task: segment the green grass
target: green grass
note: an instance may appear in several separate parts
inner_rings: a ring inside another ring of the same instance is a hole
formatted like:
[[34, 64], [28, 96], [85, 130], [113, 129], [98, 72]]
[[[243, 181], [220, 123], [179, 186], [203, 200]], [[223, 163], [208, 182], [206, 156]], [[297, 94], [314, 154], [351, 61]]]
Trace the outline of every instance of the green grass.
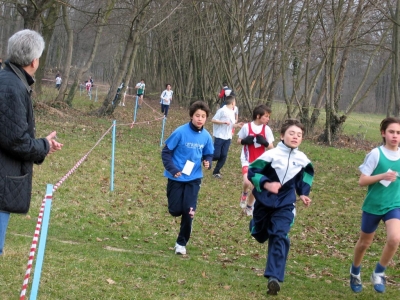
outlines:
[[[139, 123], [153, 120], [158, 114], [158, 100], [148, 101], [155, 111], [146, 107], [138, 111], [137, 124], [132, 129], [127, 125], [132, 119], [132, 99], [125, 108], [118, 107], [112, 118], [90, 117], [80, 112], [100, 106], [83, 97], [77, 99], [73, 109], [58, 112], [41, 110], [36, 112], [38, 136], [44, 136], [51, 130], [57, 130], [58, 139], [64, 143], [63, 150], [48, 157], [41, 166], [35, 166], [31, 209], [28, 215], [12, 215], [9, 226], [4, 257], [0, 258], [0, 299], [18, 299], [40, 206], [48, 183], [55, 184], [88, 152], [111, 125], [113, 119], [117, 119], [117, 133], [114, 192], [110, 192], [111, 134], [107, 135], [82, 164], [57, 190], [53, 197], [50, 223], [38, 299], [266, 299], [266, 280], [262, 276], [265, 265], [266, 245], [258, 244], [248, 233], [249, 218], [242, 214], [238, 204], [241, 185], [240, 146], [232, 144], [227, 162], [223, 169], [224, 178], [220, 181], [212, 178], [210, 171], [206, 171], [199, 197], [199, 202], [187, 256], [174, 256], [173, 249], [180, 222], [168, 214], [166, 196], [166, 179], [162, 176], [163, 168], [160, 156], [161, 121]], [[314, 203], [307, 209], [299, 204], [295, 225], [290, 233], [291, 245], [284, 284], [277, 299], [392, 299], [398, 298], [400, 270], [397, 254], [387, 272], [389, 283], [385, 294], [377, 296], [369, 282], [369, 277], [384, 245], [385, 237], [383, 226], [379, 229], [374, 243], [367, 253], [363, 262], [364, 291], [359, 295], [353, 294], [348, 286], [349, 268], [360, 225], [360, 209], [366, 189], [358, 187], [358, 168], [367, 152], [355, 149], [339, 149], [314, 144], [306, 140], [300, 147], [314, 163], [316, 173], [311, 197]], [[348, 119], [346, 125], [353, 133], [359, 122], [364, 122], [367, 134], [365, 138], [375, 142], [380, 140], [378, 129], [380, 118], [366, 116], [359, 121], [355, 116]], [[173, 105], [165, 129], [165, 138], [178, 126], [189, 119], [185, 109]], [[206, 125], [211, 132], [211, 122]]]

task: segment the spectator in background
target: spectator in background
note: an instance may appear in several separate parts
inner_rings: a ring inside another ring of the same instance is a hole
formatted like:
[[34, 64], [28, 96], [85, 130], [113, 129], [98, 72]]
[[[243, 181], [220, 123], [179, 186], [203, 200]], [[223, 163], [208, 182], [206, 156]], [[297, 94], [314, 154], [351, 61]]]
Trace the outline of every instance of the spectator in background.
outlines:
[[89, 96], [90, 96], [92, 84], [91, 85], [90, 79], [86, 81], [85, 84], [86, 89], [88, 97]]
[[120, 86], [117, 89], [117, 90], [116, 94], [112, 103], [114, 105], [116, 104], [118, 99], [120, 95], [120, 93], [124, 86], [124, 82], [121, 82]]
[[138, 83], [137, 83], [135, 87], [137, 90], [138, 104], [138, 108], [141, 108], [143, 101], [144, 94], [145, 90], [145, 86], [144, 79], [140, 79], [142, 80]]
[[56, 131], [51, 132], [46, 138], [35, 139], [35, 122], [31, 96], [32, 92], [31, 86], [34, 82], [33, 77], [39, 65], [39, 59], [42, 54], [45, 44], [41, 35], [34, 31], [26, 29], [15, 33], [8, 41], [8, 47], [7, 51], [8, 59], [5, 63], [4, 69], [0, 71], [0, 125], [1, 129], [0, 134], [0, 238], [0, 255], [2, 255], [10, 213], [21, 213], [26, 214], [29, 210], [31, 198], [33, 163], [41, 164], [47, 155], [62, 149], [62, 145], [56, 141]]
[[58, 74], [57, 73], [56, 82], [56, 89], [58, 89], [59, 91], [61, 84], [62, 80], [60, 75]]
[[229, 95], [235, 96], [235, 94], [231, 88], [229, 88], [227, 82], [224, 82], [223, 85], [223, 87], [219, 94], [220, 103], [220, 107], [224, 106], [225, 104], [226, 97], [231, 96]]

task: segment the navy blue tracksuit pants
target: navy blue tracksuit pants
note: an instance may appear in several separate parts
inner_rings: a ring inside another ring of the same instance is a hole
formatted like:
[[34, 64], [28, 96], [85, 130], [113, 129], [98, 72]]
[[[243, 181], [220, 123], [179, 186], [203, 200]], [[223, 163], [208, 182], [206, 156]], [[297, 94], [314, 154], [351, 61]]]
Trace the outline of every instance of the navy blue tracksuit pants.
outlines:
[[224, 140], [224, 139], [214, 137], [214, 148], [213, 161], [217, 161], [215, 168], [213, 171], [213, 174], [219, 174], [221, 169], [224, 165], [226, 161], [228, 154], [229, 148], [231, 143], [231, 139]]
[[167, 117], [169, 108], [169, 105], [163, 104], [161, 104], [161, 111], [165, 116], [166, 117]]
[[197, 201], [198, 195], [200, 188], [201, 182], [200, 178], [192, 181], [184, 182], [177, 181], [168, 179], [167, 187], [168, 209], [170, 214], [175, 217], [181, 216], [180, 232], [179, 233], [176, 242], [177, 243], [182, 246], [186, 246], [190, 238], [192, 227], [193, 218], [189, 213], [191, 209], [195, 212], [197, 205]]
[[287, 258], [290, 246], [290, 241], [288, 235], [295, 218], [295, 205], [290, 205], [278, 208], [265, 207], [260, 201], [256, 201], [254, 207], [253, 218], [250, 222], [250, 230], [251, 234], [258, 242], [263, 243], [268, 240], [268, 248], [267, 261], [264, 276], [268, 278], [271, 277], [277, 278], [282, 283], [284, 279]]

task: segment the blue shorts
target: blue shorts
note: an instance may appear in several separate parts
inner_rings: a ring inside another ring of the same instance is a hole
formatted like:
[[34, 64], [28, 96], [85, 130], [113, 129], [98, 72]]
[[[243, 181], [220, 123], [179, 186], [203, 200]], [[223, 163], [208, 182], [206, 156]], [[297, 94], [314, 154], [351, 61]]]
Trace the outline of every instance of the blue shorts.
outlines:
[[380, 221], [383, 220], [385, 223], [387, 220], [394, 219], [400, 219], [400, 208], [396, 208], [392, 210], [383, 215], [377, 215], [368, 213], [364, 211], [363, 211], [362, 215], [361, 228], [362, 231], [367, 234], [375, 232], [378, 226]]

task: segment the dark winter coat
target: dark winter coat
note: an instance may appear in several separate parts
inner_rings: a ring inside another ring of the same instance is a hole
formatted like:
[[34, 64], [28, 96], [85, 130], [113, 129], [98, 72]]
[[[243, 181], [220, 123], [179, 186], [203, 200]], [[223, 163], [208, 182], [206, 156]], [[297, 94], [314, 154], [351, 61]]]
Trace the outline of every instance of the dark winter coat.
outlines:
[[21, 68], [9, 62], [5, 62], [4, 70], [0, 70], [0, 210], [3, 211], [17, 213], [27, 213], [29, 209], [31, 196], [33, 163], [39, 164], [42, 163], [50, 149], [49, 143], [45, 138], [39, 139], [35, 139], [35, 123], [31, 98], [32, 90], [30, 86], [34, 83], [34, 79]]

